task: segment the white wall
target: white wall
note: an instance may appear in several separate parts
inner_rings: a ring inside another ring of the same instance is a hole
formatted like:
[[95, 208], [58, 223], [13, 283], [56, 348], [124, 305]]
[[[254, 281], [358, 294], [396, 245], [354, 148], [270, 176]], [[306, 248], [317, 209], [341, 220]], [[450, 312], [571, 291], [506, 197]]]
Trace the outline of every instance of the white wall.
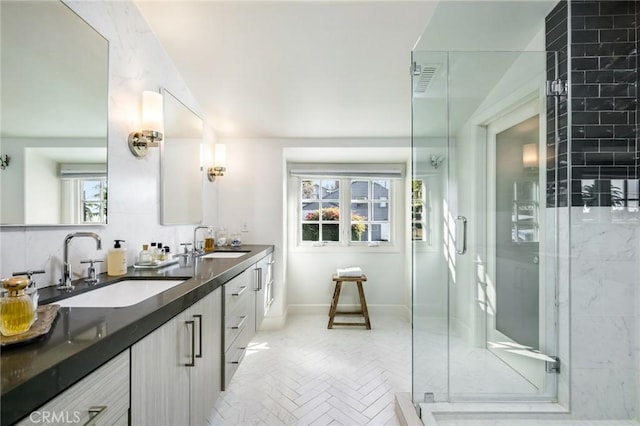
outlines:
[[316, 161], [347, 161], [350, 149], [369, 151], [370, 156], [358, 156], [363, 161], [393, 162], [393, 158], [408, 160], [410, 140], [406, 139], [228, 139], [221, 141], [227, 144], [227, 173], [217, 181], [219, 207], [215, 225], [226, 227], [231, 232], [240, 230], [245, 222], [249, 231], [242, 234], [245, 242], [275, 244], [275, 300], [264, 327], [275, 327], [283, 323], [289, 305], [297, 305], [297, 310], [312, 309], [328, 309], [332, 293], [330, 277], [333, 270], [339, 266], [358, 265], [364, 268], [370, 280], [365, 289], [368, 304], [408, 308], [410, 285], [409, 267], [406, 247], [402, 245], [400, 252], [393, 254], [361, 255], [345, 258], [344, 254], [315, 255], [306, 253], [293, 253], [287, 243], [286, 232], [288, 222], [286, 198], [287, 189], [286, 168], [287, 161], [310, 161], [309, 152]]
[[[109, 41], [109, 121], [108, 132], [109, 208], [108, 225], [91, 227], [20, 227], [2, 228], [0, 232], [0, 276], [7, 276], [16, 271], [28, 269], [46, 269], [46, 276], [36, 276], [39, 286], [53, 285], [60, 276], [64, 237], [72, 231], [88, 230], [97, 232], [103, 238], [103, 250], [98, 252], [92, 239], [83, 238], [72, 240], [70, 250], [71, 264], [75, 279], [86, 273], [84, 266], [80, 267], [79, 260], [91, 258], [103, 259], [116, 238], [126, 240], [128, 263], [132, 264], [143, 243], [158, 240], [175, 248], [179, 242], [191, 241], [193, 226], [161, 226], [159, 219], [160, 202], [159, 191], [159, 151], [153, 148], [147, 157], [139, 159], [130, 154], [127, 144], [128, 133], [138, 128], [140, 117], [141, 94], [143, 90], [158, 90], [164, 86], [190, 108], [199, 113], [200, 108], [174, 65], [148, 27], [135, 5], [128, 1], [66, 1], [68, 5]], [[209, 183], [205, 187], [205, 217], [211, 217], [211, 211], [215, 211], [215, 186]], [[209, 144], [213, 142], [214, 136], [205, 124], [205, 137]], [[98, 273], [106, 270], [106, 264], [97, 264]]]

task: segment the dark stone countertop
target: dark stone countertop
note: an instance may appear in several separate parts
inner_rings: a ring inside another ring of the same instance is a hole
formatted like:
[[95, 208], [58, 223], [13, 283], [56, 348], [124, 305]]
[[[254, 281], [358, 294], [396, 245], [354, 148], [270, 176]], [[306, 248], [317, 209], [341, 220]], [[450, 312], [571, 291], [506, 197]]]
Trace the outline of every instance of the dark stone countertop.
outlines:
[[53, 287], [40, 289], [40, 304], [49, 303], [125, 279], [185, 279], [185, 282], [135, 305], [118, 308], [60, 308], [51, 330], [46, 336], [33, 342], [2, 348], [0, 361], [1, 379], [1, 425], [13, 424], [68, 388], [178, 314], [273, 251], [273, 245], [244, 245], [240, 248], [223, 251], [248, 251], [245, 255], [235, 258], [192, 259], [189, 266], [172, 265], [156, 270], [138, 270], [130, 267], [126, 276], [110, 277], [100, 273], [98, 285], [88, 288], [82, 281], [75, 283], [77, 289], [70, 293], [62, 293]]

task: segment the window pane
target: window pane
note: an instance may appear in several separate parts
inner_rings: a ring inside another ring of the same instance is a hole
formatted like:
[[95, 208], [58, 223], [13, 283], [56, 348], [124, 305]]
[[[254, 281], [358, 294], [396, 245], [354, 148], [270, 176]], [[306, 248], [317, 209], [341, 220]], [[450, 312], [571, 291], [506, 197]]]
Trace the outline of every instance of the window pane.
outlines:
[[374, 203], [373, 206], [373, 220], [376, 221], [388, 221], [389, 219], [389, 208], [388, 203]]
[[357, 224], [352, 224], [351, 229], [351, 240], [354, 241], [368, 241], [368, 225], [366, 224], [361, 223]]
[[383, 224], [371, 224], [371, 237], [369, 241], [390, 241], [390, 226], [387, 222]]
[[339, 241], [339, 225], [337, 224], [324, 224], [322, 228], [322, 240], [325, 241]]
[[389, 200], [389, 192], [390, 180], [375, 180], [372, 182], [373, 190], [373, 199], [380, 200]]
[[339, 210], [338, 203], [322, 203], [322, 221], [339, 221]]
[[363, 181], [353, 180], [351, 183], [351, 200], [367, 200], [369, 197], [369, 181]]
[[318, 191], [320, 186], [320, 180], [302, 180], [301, 186], [302, 194], [302, 199], [318, 199], [319, 195]]
[[86, 200], [97, 201], [101, 200], [101, 190], [100, 192], [101, 186], [99, 180], [83, 180], [82, 183], [83, 195], [83, 199]]
[[339, 185], [339, 180], [322, 180], [322, 198], [325, 200], [339, 200], [340, 196]]
[[369, 219], [369, 203], [351, 203], [351, 221], [364, 221]]
[[83, 222], [101, 222], [100, 208], [101, 204], [99, 203], [84, 203], [83, 208]]
[[319, 241], [319, 225], [317, 224], [302, 224], [302, 241]]
[[304, 221], [319, 221], [319, 202], [303, 202], [302, 205], [301, 219]]

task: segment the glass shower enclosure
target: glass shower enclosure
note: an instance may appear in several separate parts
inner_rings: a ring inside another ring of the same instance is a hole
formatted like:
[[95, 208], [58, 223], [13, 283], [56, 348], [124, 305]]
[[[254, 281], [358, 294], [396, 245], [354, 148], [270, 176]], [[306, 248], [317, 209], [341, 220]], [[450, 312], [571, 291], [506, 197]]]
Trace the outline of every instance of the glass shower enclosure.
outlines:
[[565, 59], [557, 52], [466, 52], [414, 51], [412, 55], [412, 291], [413, 357], [412, 397], [415, 405], [432, 402], [505, 401], [555, 401], [557, 397], [557, 348], [558, 344], [557, 309], [557, 214], [553, 202], [557, 163], [556, 155], [550, 149], [557, 137], [557, 123], [564, 117], [558, 116], [557, 97], [547, 95], [547, 80], [552, 80]]

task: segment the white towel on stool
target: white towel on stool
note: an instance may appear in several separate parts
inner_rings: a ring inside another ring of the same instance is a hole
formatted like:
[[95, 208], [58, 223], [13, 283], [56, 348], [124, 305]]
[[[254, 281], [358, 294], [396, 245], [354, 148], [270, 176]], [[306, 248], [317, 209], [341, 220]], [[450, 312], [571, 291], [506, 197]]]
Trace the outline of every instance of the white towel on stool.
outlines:
[[340, 277], [358, 277], [363, 275], [362, 270], [360, 267], [349, 267], [347, 268], [338, 268], [336, 271], [337, 276]]

